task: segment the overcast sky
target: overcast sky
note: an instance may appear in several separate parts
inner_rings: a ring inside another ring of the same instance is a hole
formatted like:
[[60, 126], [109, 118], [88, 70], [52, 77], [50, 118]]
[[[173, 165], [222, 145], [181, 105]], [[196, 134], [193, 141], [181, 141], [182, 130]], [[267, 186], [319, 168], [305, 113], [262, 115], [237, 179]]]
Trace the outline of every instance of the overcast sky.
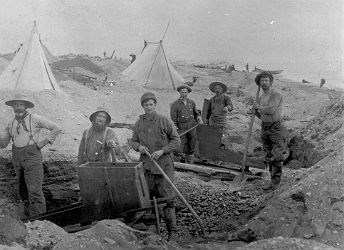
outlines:
[[53, 54], [58, 55], [70, 53], [84, 53], [101, 56], [105, 50], [109, 55], [115, 48], [118, 56], [127, 57], [132, 52], [137, 53], [142, 49], [143, 39], [158, 41], [161, 37], [170, 18], [171, 22], [164, 41], [165, 49], [170, 59], [218, 60], [229, 60], [235, 62], [246, 62], [276, 65], [285, 63], [298, 65], [306, 63], [316, 64], [321, 68], [338, 73], [342, 69], [344, 33], [344, 23], [343, 19], [344, 5], [342, 0], [152, 0], [0, 0], [2, 11], [0, 18], [0, 53], [13, 52], [21, 42], [25, 41], [32, 27], [33, 19], [37, 21], [42, 40]]

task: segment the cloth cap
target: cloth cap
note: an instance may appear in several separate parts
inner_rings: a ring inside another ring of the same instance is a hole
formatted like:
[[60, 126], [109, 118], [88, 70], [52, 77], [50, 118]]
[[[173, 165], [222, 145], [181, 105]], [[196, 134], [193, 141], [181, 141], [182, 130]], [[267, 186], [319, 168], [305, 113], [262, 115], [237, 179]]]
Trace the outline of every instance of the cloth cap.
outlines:
[[259, 87], [260, 83], [260, 78], [263, 77], [267, 77], [269, 78], [271, 83], [273, 82], [273, 76], [271, 72], [267, 71], [264, 71], [260, 73], [255, 77], [255, 82]]
[[177, 87], [177, 91], [179, 92], [183, 89], [187, 89], [189, 93], [193, 91], [192, 90], [188, 85], [182, 85]]
[[157, 99], [154, 93], [150, 92], [147, 92], [143, 94], [141, 98], [141, 105], [143, 105], [143, 103], [151, 99], [153, 99], [156, 103], [157, 101]]
[[213, 92], [215, 92], [214, 90], [216, 85], [217, 87], [218, 85], [222, 87], [223, 91], [223, 93], [226, 93], [227, 91], [227, 87], [224, 83], [220, 82], [213, 82], [209, 85], [209, 89]]
[[99, 112], [103, 112], [106, 113], [107, 117], [107, 124], [110, 124], [111, 120], [111, 117], [108, 110], [106, 108], [102, 107], [98, 107], [96, 111], [95, 112], [91, 114], [89, 118], [92, 123], [94, 119]]
[[33, 108], [34, 106], [34, 105], [29, 99], [27, 95], [20, 93], [22, 94], [17, 93], [19, 94], [15, 94], [13, 99], [10, 100], [5, 102], [6, 105], [13, 107], [16, 101], [21, 101], [25, 103], [27, 109], [28, 108]]

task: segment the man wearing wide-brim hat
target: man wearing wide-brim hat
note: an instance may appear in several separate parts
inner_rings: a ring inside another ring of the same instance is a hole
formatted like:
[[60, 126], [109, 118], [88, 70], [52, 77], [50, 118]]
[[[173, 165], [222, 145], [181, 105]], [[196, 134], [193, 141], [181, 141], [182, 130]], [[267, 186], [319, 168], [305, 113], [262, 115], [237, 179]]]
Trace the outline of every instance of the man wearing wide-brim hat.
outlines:
[[[46, 205], [42, 187], [44, 177], [41, 150], [47, 143], [52, 144], [61, 131], [57, 124], [38, 115], [29, 113], [26, 109], [35, 107], [34, 105], [25, 94], [16, 94], [14, 98], [4, 103], [13, 108], [15, 116], [7, 125], [0, 139], [0, 147], [5, 148], [12, 139], [12, 155], [14, 167], [19, 184], [19, 193], [24, 203], [26, 214], [30, 216], [46, 212]], [[41, 129], [46, 129], [51, 131], [44, 138], [40, 133]]]
[[108, 110], [103, 107], [98, 107], [96, 111], [91, 114], [89, 118], [92, 124], [90, 128], [87, 129], [83, 132], [79, 147], [78, 156], [78, 165], [81, 165], [87, 162], [116, 162], [116, 155], [120, 155], [120, 152], [118, 140], [113, 130], [107, 126], [111, 123], [111, 117]]
[[274, 190], [279, 186], [281, 179], [284, 156], [287, 152], [287, 147], [285, 137], [285, 128], [282, 121], [283, 113], [283, 98], [280, 92], [272, 87], [273, 81], [273, 76], [269, 71], [264, 71], [255, 76], [255, 83], [262, 88], [263, 92], [261, 96], [258, 98], [258, 102], [254, 102], [253, 109], [250, 113], [254, 112], [255, 115], [262, 121], [261, 126], [261, 135], [264, 151], [266, 152], [265, 163], [269, 169], [271, 177], [271, 182], [266, 186], [262, 188], [265, 190]]
[[205, 123], [211, 125], [219, 127], [223, 127], [226, 120], [227, 113], [233, 110], [233, 105], [229, 96], [225, 94], [227, 90], [227, 86], [224, 83], [220, 82], [213, 82], [209, 85], [209, 89], [216, 95], [210, 98], [208, 107], [206, 115], [206, 119]]
[[[195, 102], [191, 99], [188, 98], [188, 94], [193, 90], [186, 84], [180, 86], [176, 88], [180, 95], [180, 98], [171, 104], [170, 109], [170, 115], [172, 120], [176, 126], [179, 134], [180, 134], [195, 126], [197, 124], [203, 124], [200, 112], [197, 110]], [[196, 140], [197, 138], [196, 129], [193, 129], [182, 136], [181, 137], [181, 152], [186, 154], [186, 161], [192, 164], [194, 163], [194, 155]]]

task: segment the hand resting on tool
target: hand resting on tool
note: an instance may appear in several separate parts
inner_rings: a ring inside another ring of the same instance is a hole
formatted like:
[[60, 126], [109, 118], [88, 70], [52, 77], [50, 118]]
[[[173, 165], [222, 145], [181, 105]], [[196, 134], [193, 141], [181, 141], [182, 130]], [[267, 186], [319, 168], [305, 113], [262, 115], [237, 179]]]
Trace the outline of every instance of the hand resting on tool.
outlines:
[[146, 146], [140, 145], [138, 148], [139, 152], [142, 154], [146, 154], [146, 152], [149, 152], [148, 148]]
[[164, 153], [164, 151], [162, 150], [159, 150], [155, 151], [155, 152], [151, 154], [150, 160], [152, 160], [156, 159], [156, 160], [160, 158], [160, 155], [161, 157]]

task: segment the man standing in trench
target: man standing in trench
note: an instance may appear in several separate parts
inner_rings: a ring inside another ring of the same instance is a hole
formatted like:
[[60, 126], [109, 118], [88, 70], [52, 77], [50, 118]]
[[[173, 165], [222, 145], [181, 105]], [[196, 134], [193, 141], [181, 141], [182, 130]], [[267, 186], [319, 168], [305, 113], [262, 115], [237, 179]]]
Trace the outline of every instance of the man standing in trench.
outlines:
[[[172, 120], [176, 126], [178, 130], [179, 134], [180, 134], [191, 128], [197, 124], [203, 124], [203, 122], [200, 113], [196, 108], [196, 105], [194, 101], [188, 98], [188, 94], [193, 90], [187, 85], [183, 85], [176, 88], [180, 95], [180, 98], [171, 104], [170, 111], [170, 115]], [[194, 163], [194, 155], [196, 139], [197, 139], [196, 129], [194, 129], [184, 134], [186, 135], [181, 136], [181, 152], [183, 153], [183, 148], [186, 147], [186, 150], [184, 150], [186, 153], [186, 161], [192, 164]]]
[[[140, 152], [140, 161], [142, 161], [149, 190], [151, 197], [155, 196], [157, 198], [166, 197], [170, 197], [174, 198], [174, 190], [159, 171], [151, 160], [156, 160], [157, 162], [172, 182], [174, 182], [174, 166], [172, 157], [172, 153], [180, 148], [180, 138], [173, 122], [166, 117], [156, 112], [157, 99], [153, 92], [147, 92], [141, 96], [141, 105], [144, 110], [145, 114], [141, 115], [135, 125], [132, 140], [132, 145], [133, 149]], [[168, 240], [176, 240], [177, 236], [177, 230], [174, 200], [170, 200], [164, 208], [164, 217], [168, 233]], [[150, 159], [146, 153], [148, 151], [151, 155]]]
[[273, 79], [273, 75], [269, 72], [264, 71], [257, 75], [255, 79], [256, 84], [262, 88], [263, 94], [259, 97], [258, 102], [254, 102], [253, 109], [251, 112], [253, 111], [258, 118], [262, 121], [261, 126], [261, 136], [264, 150], [266, 153], [265, 162], [269, 169], [271, 176], [271, 181], [268, 185], [263, 187], [264, 190], [275, 190], [279, 186], [281, 179], [284, 154], [286, 151], [285, 128], [282, 122], [283, 98], [280, 92], [272, 87]]
[[[48, 144], [52, 144], [61, 131], [61, 129], [54, 123], [36, 114], [31, 114], [26, 110], [29, 108], [33, 108], [34, 104], [27, 99], [24, 95], [16, 95], [14, 99], [4, 103], [13, 108], [15, 116], [8, 124], [3, 131], [0, 141], [0, 147], [5, 148], [12, 139], [12, 152], [13, 164], [19, 184], [19, 193], [24, 203], [25, 209], [28, 210], [28, 215], [31, 216], [46, 212], [46, 203], [42, 188], [44, 176], [41, 149]], [[43, 128], [51, 131], [44, 139], [40, 138], [40, 131]]]
[[92, 126], [84, 131], [80, 142], [78, 154], [78, 164], [79, 166], [87, 162], [116, 162], [116, 155], [119, 155], [120, 152], [119, 145], [117, 138], [113, 130], [107, 127], [111, 121], [111, 117], [107, 109], [100, 107], [98, 107], [96, 111], [90, 115], [90, 119]]
[[227, 86], [224, 84], [220, 82], [213, 82], [209, 85], [209, 89], [216, 95], [210, 98], [206, 116], [206, 120], [205, 123], [211, 125], [223, 128], [225, 124], [227, 113], [233, 110], [233, 105], [229, 96], [225, 94], [227, 90]]

